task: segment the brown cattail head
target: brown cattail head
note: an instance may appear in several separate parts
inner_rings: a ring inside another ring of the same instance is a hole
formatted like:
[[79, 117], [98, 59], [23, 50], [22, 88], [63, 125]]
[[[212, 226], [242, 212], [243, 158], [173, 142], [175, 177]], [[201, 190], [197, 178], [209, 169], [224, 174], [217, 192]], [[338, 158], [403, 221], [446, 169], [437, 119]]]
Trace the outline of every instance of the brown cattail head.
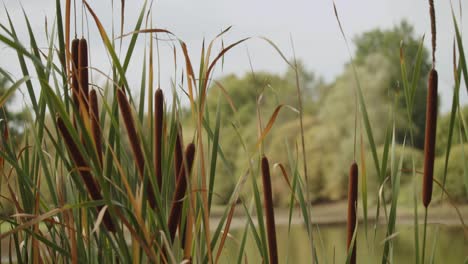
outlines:
[[79, 94], [82, 101], [84, 105], [84, 108], [87, 112], [88, 108], [88, 104], [87, 102], [88, 96], [88, 87], [89, 83], [88, 70], [88, 48], [86, 39], [83, 38], [79, 40], [78, 49], [78, 56], [79, 84], [80, 92]]
[[[8, 128], [8, 124], [7, 122], [3, 122], [3, 132], [2, 130], [3, 137], [1, 141], [0, 142], [0, 150], [2, 150], [3, 149], [5, 144], [7, 144], [8, 139], [9, 135]], [[0, 169], [3, 169], [4, 165], [4, 159], [1, 155], [0, 157]], [[0, 108], [0, 112], [1, 111], [4, 109]]]
[[276, 235], [274, 214], [273, 205], [272, 194], [271, 179], [268, 159], [263, 155], [261, 162], [262, 175], [264, 194], [265, 210], [267, 230], [269, 251], [269, 259], [271, 264], [278, 264], [278, 255]]
[[175, 178], [176, 183], [182, 167], [183, 159], [183, 152], [182, 133], [180, 124], [177, 125], [177, 130], [175, 146], [174, 153], [174, 162]]
[[177, 182], [169, 218], [168, 223], [168, 227], [170, 235], [171, 241], [174, 241], [176, 230], [179, 224], [181, 216], [182, 211], [183, 199], [185, 195], [187, 187], [187, 175], [189, 175], [192, 168], [195, 154], [195, 145], [191, 142], [186, 148], [183, 162], [180, 170], [180, 174], [177, 178]]
[[433, 185], [433, 172], [434, 168], [435, 148], [436, 135], [437, 121], [437, 109], [438, 103], [437, 99], [438, 81], [438, 75], [436, 70], [432, 69], [429, 75], [427, 96], [426, 109], [426, 121], [425, 134], [424, 157], [424, 161], [423, 194], [423, 205], [427, 208], [431, 202]]
[[[88, 168], [89, 167], [84, 158], [79, 150], [77, 145], [73, 139], [63, 121], [60, 117], [57, 117], [57, 125], [58, 129], [64, 140], [66, 146], [70, 155], [76, 166], [89, 194], [93, 200], [101, 200], [103, 199], [100, 192], [100, 188], [99, 184], [95, 181]], [[110, 232], [115, 232], [115, 227], [108, 211], [106, 211], [103, 220], [105, 226]], [[102, 206], [97, 206], [99, 212], [102, 208]]]
[[353, 248], [350, 263], [355, 264], [356, 262], [356, 241], [351, 245], [352, 239], [355, 232], [357, 218], [356, 215], [357, 210], [358, 188], [358, 165], [354, 162], [350, 168], [349, 174], [348, 195], [348, 201], [347, 236], [347, 245], [348, 253], [351, 246], [353, 246]]
[[155, 96], [155, 114], [154, 112], [155, 120], [155, 153], [154, 162], [156, 177], [159, 189], [161, 190], [162, 182], [162, 154], [163, 120], [164, 116], [163, 109], [164, 99], [162, 89], [157, 89]]
[[90, 92], [89, 100], [90, 110], [89, 108], [90, 116], [91, 130], [95, 148], [99, 161], [101, 169], [103, 165], [102, 148], [102, 136], [99, 119], [99, 113], [97, 96], [96, 92], [93, 88]]
[[[140, 179], [143, 183], [145, 181], [144, 176], [144, 169], [145, 163], [143, 153], [140, 146], [140, 143], [135, 126], [130, 105], [125, 94], [122, 89], [118, 89], [117, 93], [117, 97], [120, 111], [126, 128], [130, 143], [131, 147], [135, 160]], [[152, 209], [156, 209], [156, 201], [154, 191], [150, 182], [149, 181], [146, 185], [147, 196]]]
[[73, 39], [72, 44], [71, 52], [72, 58], [72, 72], [71, 70], [72, 77], [71, 75], [72, 81], [72, 96], [74, 104], [77, 110], [78, 108], [79, 110], [79, 102], [78, 97], [80, 93], [79, 82], [78, 80], [79, 76], [78, 68], [79, 62], [79, 40], [77, 39]]

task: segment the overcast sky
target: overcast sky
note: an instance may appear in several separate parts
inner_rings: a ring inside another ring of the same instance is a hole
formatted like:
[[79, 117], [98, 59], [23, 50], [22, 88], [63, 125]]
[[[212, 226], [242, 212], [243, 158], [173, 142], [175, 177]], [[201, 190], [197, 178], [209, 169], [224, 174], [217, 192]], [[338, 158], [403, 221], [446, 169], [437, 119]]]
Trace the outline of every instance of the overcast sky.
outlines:
[[[229, 33], [224, 37], [225, 44], [247, 37], [255, 37], [226, 55], [223, 69], [218, 68], [215, 77], [231, 73], [242, 74], [250, 70], [249, 53], [254, 70], [258, 70], [282, 73], [286, 70], [287, 66], [278, 54], [269, 44], [257, 37], [264, 36], [276, 43], [288, 58], [292, 57], [290, 37], [294, 40], [296, 56], [303, 61], [308, 69], [330, 81], [343, 71], [343, 66], [349, 59], [345, 44], [339, 30], [333, 11], [332, 0], [289, 0], [238, 0], [234, 1], [214, 0], [167, 0], [154, 2], [152, 19], [155, 27], [167, 29], [186, 42], [195, 67], [198, 63], [200, 50], [203, 39], [210, 40], [223, 29], [233, 26]], [[406, 19], [415, 29], [416, 36], [426, 35], [425, 44], [429, 49], [430, 39], [430, 27], [427, 0], [335, 0], [346, 33], [349, 39], [358, 34], [377, 28], [388, 29]], [[437, 68], [439, 72], [439, 90], [442, 100], [442, 112], [447, 111], [451, 100], [453, 83], [452, 68], [452, 45], [454, 33], [449, 0], [435, 1], [438, 32]], [[50, 28], [55, 17], [55, 0], [3, 0], [23, 40], [28, 43], [21, 6], [23, 6], [32, 24], [41, 47], [46, 47], [44, 30], [46, 17]], [[116, 0], [113, 14], [111, 7], [112, 0], [89, 0], [90, 4], [97, 14], [110, 34], [112, 27], [112, 15], [117, 32], [119, 29], [120, 1]], [[89, 17], [89, 29], [90, 33], [87, 37], [91, 47], [92, 65], [108, 72], [110, 62], [96, 30], [94, 21]], [[170, 84], [170, 78], [174, 78], [174, 61], [170, 45], [166, 42], [160, 42], [160, 59], [161, 87], [168, 91]], [[142, 59], [145, 42], [143, 36], [138, 44], [128, 77], [131, 86], [137, 92], [140, 83]], [[144, 1], [126, 1], [125, 18], [125, 32], [129, 32], [133, 29]], [[1, 46], [0, 51], [0, 65], [12, 73], [16, 79], [21, 76], [14, 52]], [[82, 33], [81, 12], [78, 12], [78, 36]], [[461, 93], [464, 104], [468, 103], [467, 90], [463, 87]], [[93, 73], [93, 81], [97, 83], [105, 79], [97, 73]], [[0, 23], [6, 23], [5, 12], [0, 10]], [[458, 1], [454, 1], [455, 12], [459, 12]], [[468, 40], [465, 36], [464, 43], [468, 48]], [[466, 25], [466, 18], [459, 25]], [[126, 50], [127, 39], [122, 50]], [[179, 60], [179, 72], [182, 67]], [[177, 55], [181, 57], [180, 48]]]

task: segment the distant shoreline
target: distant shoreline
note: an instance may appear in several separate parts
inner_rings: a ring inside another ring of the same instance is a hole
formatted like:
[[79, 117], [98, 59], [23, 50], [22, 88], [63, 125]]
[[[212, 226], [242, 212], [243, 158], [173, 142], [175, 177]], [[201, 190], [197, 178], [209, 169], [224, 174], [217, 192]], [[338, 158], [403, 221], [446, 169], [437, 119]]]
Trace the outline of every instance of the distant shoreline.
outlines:
[[[325, 225], [339, 225], [346, 224], [347, 219], [346, 210], [347, 205], [345, 200], [340, 202], [326, 203], [312, 205], [311, 210], [311, 218], [312, 224]], [[463, 226], [462, 222], [454, 207], [449, 204], [439, 204], [430, 207], [428, 213], [428, 224], [439, 224], [447, 226]], [[397, 225], [414, 225], [414, 208], [406, 207], [399, 207], [397, 210]], [[289, 208], [275, 208], [275, 219], [276, 225], [287, 225], [289, 222]], [[245, 225], [245, 215], [243, 207], [238, 205], [235, 210], [234, 216], [232, 221], [231, 228], [237, 228]], [[212, 211], [211, 215], [211, 226], [216, 226], [223, 214], [225, 208], [220, 207]], [[300, 224], [304, 223], [300, 208], [298, 207], [293, 211], [291, 219], [291, 224]], [[468, 219], [468, 204], [458, 204], [457, 207], [460, 212], [462, 218], [465, 222], [465, 226], [468, 224], [465, 219]], [[368, 207], [368, 222], [375, 223], [376, 219], [376, 206]], [[418, 206], [418, 223], [422, 225], [424, 218], [424, 206]], [[380, 209], [379, 224], [386, 224], [384, 209], [381, 205]], [[359, 204], [359, 212], [358, 217], [360, 222], [364, 222], [364, 216], [361, 204]], [[257, 220], [253, 211], [252, 216], [254, 222]], [[389, 211], [390, 206], [387, 204], [387, 211]]]

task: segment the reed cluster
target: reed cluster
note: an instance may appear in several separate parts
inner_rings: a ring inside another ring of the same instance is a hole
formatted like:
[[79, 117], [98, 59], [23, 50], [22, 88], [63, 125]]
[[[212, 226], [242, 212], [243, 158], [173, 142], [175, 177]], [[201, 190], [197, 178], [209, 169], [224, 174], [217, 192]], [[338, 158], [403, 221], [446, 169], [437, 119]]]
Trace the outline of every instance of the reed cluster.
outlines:
[[[90, 171], [90, 168], [75, 142], [69, 132], [61, 117], [58, 116], [56, 120], [57, 126], [68, 150], [71, 157], [74, 162], [77, 169], [87, 189], [88, 193], [93, 200], [101, 201], [103, 198], [101, 194], [101, 189], [99, 185], [95, 180]], [[104, 215], [103, 222], [106, 228], [111, 232], [115, 232], [115, 226], [110, 216], [109, 211], [106, 211]], [[102, 206], [98, 206], [98, 211], [102, 210]]]
[[[221, 145], [225, 99], [237, 116], [235, 103], [222, 85], [214, 81], [221, 91], [215, 115], [212, 101], [207, 99], [216, 66], [228, 51], [246, 39], [225, 46], [223, 41], [219, 53], [213, 56], [217, 42], [228, 29], [219, 34], [207, 48], [203, 45], [199, 73], [195, 73], [186, 43], [179, 42], [184, 62], [181, 86], [190, 103], [190, 110], [182, 111], [178, 83], [174, 82], [172, 102], [165, 105], [165, 95], [159, 87], [153, 94], [154, 69], [153, 60], [153, 41], [162, 39], [159, 34], [173, 34], [166, 30], [144, 27], [145, 15], [150, 18], [151, 10], [144, 4], [134, 30], [128, 34], [123, 34], [124, 24], [122, 12], [121, 36], [110, 35], [85, 0], [82, 6], [92, 17], [111, 61], [112, 73], [105, 88], [90, 83], [90, 49], [86, 38], [70, 38], [71, 1], [66, 1], [65, 11], [60, 6], [63, 1], [57, 1], [56, 35], [50, 35], [50, 54], [37, 46], [33, 32], [29, 32], [31, 50], [23, 48], [15, 31], [1, 24], [0, 42], [16, 50], [23, 75], [30, 76], [31, 61], [42, 86], [39, 101], [36, 97], [34, 83], [24, 78], [37, 120], [31, 125], [32, 131], [21, 149], [11, 150], [7, 126], [0, 122], [3, 136], [0, 142], [0, 172], [10, 194], [15, 214], [2, 218], [12, 229], [0, 235], [0, 239], [11, 238], [9, 253], [18, 255], [9, 262], [26, 263], [98, 262], [147, 263], [222, 263], [226, 255], [222, 255], [225, 245], [238, 247], [235, 263], [248, 263], [249, 236], [253, 237], [256, 252], [264, 263], [278, 264], [283, 260], [279, 249], [287, 243], [277, 239], [272, 180], [270, 166], [273, 156], [265, 157], [265, 147], [281, 108], [297, 110], [292, 106], [279, 104], [264, 127], [262, 114], [267, 111], [260, 99], [268, 93], [259, 95], [256, 101], [258, 137], [256, 142], [243, 138], [243, 130], [231, 119], [245, 154], [234, 153], [237, 160], [232, 161]], [[366, 151], [370, 148], [382, 193], [391, 187], [391, 207], [387, 223], [382, 264], [392, 260], [394, 237], [398, 235], [395, 227], [401, 174], [406, 172], [406, 168], [396, 169], [392, 147], [392, 133], [390, 128], [383, 142], [383, 155], [379, 156], [377, 149], [382, 142], [374, 139], [363, 93], [357, 80], [354, 126], [354, 160], [358, 149], [358, 132], [361, 133], [361, 161], [351, 163], [348, 176], [346, 247], [348, 263], [357, 264], [358, 182], [362, 184], [363, 228], [367, 229]], [[300, 211], [307, 234], [309, 251], [313, 264], [319, 262], [320, 248], [321, 234], [315, 238], [310, 190], [316, 189], [309, 185], [304, 130], [302, 126], [303, 108], [298, 64], [289, 62], [274, 43], [267, 40], [295, 71], [299, 106], [303, 159], [299, 162], [286, 139], [288, 166], [279, 165], [290, 192], [290, 221], [295, 210]], [[429, 0], [432, 38], [432, 68], [428, 75], [422, 201], [426, 211], [423, 246], [419, 245], [418, 217], [419, 191], [414, 191], [415, 217], [415, 263], [419, 263], [421, 247], [424, 264], [427, 216], [427, 210], [432, 200], [437, 119], [438, 74], [435, 67], [436, 33], [434, 0]], [[149, 34], [142, 75], [139, 106], [130, 92], [133, 84], [127, 78], [137, 41], [142, 34]], [[219, 167], [230, 169], [231, 162], [246, 162], [245, 173], [229, 184], [229, 192], [219, 194], [214, 186], [220, 182], [218, 175], [228, 174]], [[419, 79], [411, 81], [404, 79], [403, 84], [408, 109], [414, 109], [412, 95]], [[237, 210], [242, 210], [246, 221], [244, 228], [230, 231]], [[229, 203], [218, 207], [212, 206], [212, 197], [220, 197]], [[118, 40], [128, 39], [128, 50], [116, 50]], [[403, 48], [400, 59], [403, 78], [407, 78]], [[48, 113], [54, 114], [52, 130], [45, 120]], [[417, 58], [413, 76], [419, 76], [421, 62]], [[383, 201], [378, 193], [377, 214]], [[252, 181], [247, 192], [243, 189], [248, 179]], [[177, 49], [174, 45], [174, 62], [178, 61]], [[288, 229], [288, 241], [295, 240]], [[422, 44], [417, 56], [424, 53]], [[391, 176], [386, 175], [391, 163]], [[363, 139], [364, 131], [368, 138], [367, 142]], [[236, 237], [238, 231], [243, 237]]]

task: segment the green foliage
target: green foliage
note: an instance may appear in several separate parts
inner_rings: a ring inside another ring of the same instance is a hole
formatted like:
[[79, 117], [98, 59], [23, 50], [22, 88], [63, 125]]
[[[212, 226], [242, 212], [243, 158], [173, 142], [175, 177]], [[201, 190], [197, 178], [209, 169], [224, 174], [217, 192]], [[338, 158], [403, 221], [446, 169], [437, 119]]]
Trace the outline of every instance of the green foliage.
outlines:
[[[0, 128], [3, 132], [5, 122], [8, 121], [8, 127], [9, 133], [16, 143], [17, 143], [24, 131], [24, 126], [27, 121], [30, 120], [30, 113], [26, 109], [17, 112], [13, 112], [8, 109], [13, 102], [14, 98], [10, 97], [6, 104], [0, 107]], [[9, 82], [9, 78], [2, 74], [3, 70], [0, 73], [0, 98], [5, 94], [8, 87]]]
[[[409, 64], [409, 69], [412, 69], [416, 60], [420, 39], [414, 36], [414, 29], [408, 22], [404, 21], [390, 30], [384, 30], [376, 29], [357, 36], [354, 40], [356, 47], [356, 51], [355, 60], [357, 65], [365, 63], [367, 57], [373, 54], [381, 54], [389, 64], [388, 73], [388, 77], [386, 85], [390, 91], [402, 93], [401, 75], [400, 66], [400, 47], [403, 47], [405, 57], [410, 59]], [[422, 64], [420, 70], [421, 74], [417, 84], [415, 99], [412, 115], [412, 119], [414, 135], [414, 147], [422, 149], [424, 145], [425, 109], [427, 90], [427, 74], [431, 66], [429, 58], [429, 53], [425, 47], [422, 54]], [[397, 128], [397, 141], [401, 143], [407, 131], [403, 128]], [[399, 108], [406, 108], [406, 103], [403, 95], [399, 100]], [[410, 73], [407, 79], [411, 80], [412, 77]]]
[[[326, 84], [312, 72], [308, 72], [300, 61], [298, 70], [300, 84], [303, 89], [304, 121], [304, 129], [309, 172], [309, 189], [312, 201], [343, 199], [346, 194], [348, 163], [353, 160], [356, 104], [354, 72], [349, 64], [333, 83]], [[387, 127], [392, 119], [396, 122], [397, 142], [401, 142], [410, 129], [402, 87], [398, 87], [401, 77], [399, 54], [401, 39], [404, 43], [405, 58], [415, 59], [419, 45], [419, 40], [414, 38], [413, 29], [409, 24], [404, 22], [390, 30], [372, 30], [356, 37], [356, 67], [373, 131], [376, 146], [383, 145]], [[245, 152], [237, 138], [237, 134], [231, 124], [234, 124], [247, 145], [255, 144], [258, 133], [257, 107], [264, 127], [275, 106], [285, 104], [298, 108], [295, 73], [291, 68], [282, 76], [258, 72], [248, 74], [241, 78], [231, 74], [218, 81], [230, 98], [221, 100], [221, 108], [223, 124], [220, 142], [229, 162], [226, 167], [226, 175], [233, 173], [237, 177], [243, 174], [246, 167]], [[302, 150], [296, 147], [300, 140], [300, 133], [298, 115], [291, 111], [283, 111], [275, 123], [275, 128], [265, 140], [266, 152], [271, 156], [271, 160], [283, 164], [289, 168], [286, 145], [296, 157], [301, 157]], [[429, 67], [427, 50], [423, 49], [422, 73], [416, 89], [415, 102], [412, 120], [416, 148], [422, 148], [424, 134], [426, 85], [425, 76]], [[211, 116], [215, 115], [218, 96], [225, 97], [218, 85], [212, 85], [208, 99], [208, 108]], [[288, 189], [282, 179], [278, 181], [276, 202], [285, 205], [290, 201], [287, 197]], [[367, 177], [372, 184], [377, 184], [379, 175], [371, 171]], [[361, 124], [357, 123], [357, 133], [365, 133]], [[235, 105], [237, 112], [232, 109], [229, 100]], [[405, 185], [405, 175], [402, 175], [402, 185]], [[301, 167], [302, 162], [299, 158], [297, 166]], [[371, 170], [375, 170], [372, 165], [367, 167]], [[366, 153], [370, 152], [365, 143]], [[231, 181], [222, 181], [226, 185]], [[341, 163], [345, 166], [335, 166]]]
[[[450, 113], [447, 113], [446, 115], [440, 116], [437, 122], [436, 146], [436, 155], [438, 156], [445, 155], [446, 149], [447, 149], [450, 118]], [[460, 108], [463, 113], [463, 117], [468, 117], [468, 106], [467, 106]], [[459, 144], [455, 141], [451, 143], [454, 145]], [[464, 132], [464, 127], [462, 127], [462, 134], [466, 134]], [[467, 142], [467, 139], [465, 137], [464, 142]], [[458, 133], [457, 131], [454, 132]]]
[[[406, 117], [404, 93], [396, 85], [399, 79], [398, 42], [403, 38], [408, 59], [416, 57], [418, 42], [412, 37], [412, 28], [404, 22], [390, 31], [375, 30], [357, 37], [356, 67], [347, 66], [333, 82], [327, 84], [299, 63], [283, 75], [260, 72], [252, 72], [241, 77], [229, 75], [206, 86], [216, 65], [227, 51], [247, 39], [223, 47], [216, 53], [213, 47], [219, 36], [201, 52], [200, 73], [194, 73], [185, 43], [173, 41], [175, 55], [180, 43], [185, 62], [183, 80], [174, 80], [174, 87], [181, 86], [186, 95], [173, 88], [172, 102], [166, 101], [164, 119], [156, 119], [157, 114], [143, 110], [153, 108], [153, 34], [172, 34], [165, 30], [142, 27], [145, 14], [152, 14], [145, 0], [126, 52], [116, 44], [115, 30], [110, 36], [88, 3], [84, 5], [98, 31], [112, 65], [111, 87], [93, 83], [89, 86], [97, 89], [101, 104], [96, 114], [86, 108], [87, 95], [75, 102], [70, 92], [77, 89], [84, 93], [83, 87], [70, 88], [70, 66], [66, 61], [70, 52], [68, 45], [71, 25], [70, 10], [62, 10], [60, 0], [56, 0], [56, 22], [47, 36], [49, 49], [40, 49], [29, 21], [25, 14], [29, 40], [28, 49], [20, 42], [9, 16], [9, 25], [1, 25], [0, 41], [17, 54], [23, 77], [36, 119], [27, 123], [28, 132], [17, 145], [12, 137], [1, 145], [0, 156], [6, 163], [0, 168], [2, 179], [7, 179], [7, 188], [2, 184], [2, 200], [9, 200], [2, 218], [9, 230], [0, 234], [1, 239], [9, 239], [16, 249], [9, 261], [18, 263], [59, 262], [110, 263], [117, 259], [122, 262], [147, 263], [192, 261], [196, 263], [217, 262], [229, 233], [233, 241], [238, 241], [229, 230], [234, 211], [243, 209], [247, 219], [240, 248], [236, 254], [242, 263], [248, 234], [254, 237], [255, 249], [263, 262], [268, 263], [268, 247], [260, 179], [259, 158], [266, 154], [271, 162], [272, 184], [275, 205], [289, 205], [289, 224], [297, 203], [306, 225], [308, 242], [313, 250], [322, 239], [313, 240], [309, 206], [311, 202], [345, 199], [349, 166], [353, 160], [368, 164], [384, 151], [382, 145], [388, 146], [388, 128], [395, 125], [400, 143], [414, 129], [416, 137], [414, 148], [391, 143], [392, 162], [382, 168], [382, 175], [389, 179], [384, 200], [391, 203], [384, 249], [384, 259], [393, 257], [393, 243], [396, 239], [397, 208], [406, 195], [418, 195], [418, 188], [411, 189], [412, 169], [420, 170], [422, 166], [421, 140], [425, 86], [422, 77], [415, 96], [416, 104], [409, 122]], [[467, 145], [453, 145], [446, 188], [456, 201], [466, 201], [467, 174], [466, 159]], [[132, 97], [126, 74], [139, 34], [149, 34], [149, 53], [145, 48], [141, 81], [139, 106]], [[377, 197], [381, 183], [380, 174], [371, 166], [367, 166], [367, 182], [369, 197]], [[15, 116], [4, 109], [3, 119], [8, 118], [17, 137], [21, 132], [21, 116]], [[178, 144], [187, 145], [193, 142], [185, 159], [177, 155]], [[364, 125], [367, 131], [372, 124], [373, 135], [366, 139], [359, 109], [367, 112]], [[215, 216], [211, 209], [211, 200], [224, 205]], [[436, 162], [437, 176], [441, 175], [444, 161], [439, 157]], [[303, 119], [298, 118], [298, 96], [303, 102]], [[189, 96], [190, 108], [183, 109], [179, 102]], [[427, 71], [427, 55], [424, 50], [422, 73]], [[37, 76], [39, 87], [33, 87], [29, 75]], [[162, 136], [156, 140], [155, 127], [162, 127]], [[303, 174], [302, 165], [308, 165], [308, 182]], [[447, 121], [443, 119], [440, 130], [442, 139]], [[466, 142], [466, 131], [461, 129], [461, 142]], [[360, 79], [359, 91], [354, 85], [356, 76]], [[258, 142], [267, 126], [269, 133]], [[305, 139], [304, 151], [300, 146], [302, 135]], [[79, 78], [83, 77], [87, 68], [81, 68]], [[189, 169], [189, 160], [194, 160], [193, 171]], [[84, 86], [90, 80], [83, 78], [79, 82]], [[0, 92], [7, 82], [1, 79]], [[177, 135], [183, 135], [183, 141], [179, 143]], [[307, 154], [308, 159], [304, 161], [299, 157]], [[61, 15], [66, 13], [65, 26]], [[122, 31], [124, 5], [122, 0]]]
[[[445, 185], [445, 189], [448, 193], [453, 201], [460, 202], [468, 202], [468, 188], [464, 180], [464, 175], [465, 171], [464, 164], [468, 163], [468, 144], [463, 145], [459, 144], [453, 146], [451, 151], [450, 158], [448, 166], [447, 176]], [[435, 165], [434, 174], [436, 179], [441, 183], [443, 178], [445, 162], [445, 156], [438, 156], [435, 161]], [[433, 197], [439, 200], [441, 193], [441, 189], [438, 184], [434, 184], [434, 193]]]
[[[404, 156], [402, 163], [402, 170], [400, 180], [401, 189], [399, 198], [398, 199], [399, 204], [409, 205], [412, 201], [413, 187], [412, 179], [413, 181], [413, 161], [416, 172], [421, 171], [423, 167], [424, 157], [423, 151], [418, 149], [400, 145], [396, 145], [393, 150], [395, 154], [395, 162], [398, 162]], [[369, 168], [368, 173], [367, 182], [370, 193], [378, 193], [380, 188], [382, 187], [377, 177], [377, 173], [374, 168]], [[385, 189], [385, 201], [389, 201], [391, 197], [389, 191], [391, 188], [391, 181], [387, 181], [384, 187]], [[385, 173], [386, 177], [391, 177], [391, 168], [388, 166]], [[366, 163], [369, 164], [372, 160], [370, 153], [367, 153], [366, 158]], [[377, 150], [379, 155], [383, 154], [384, 147], [380, 145]], [[376, 200], [370, 200], [369, 203], [376, 203]]]
[[[227, 160], [217, 160], [221, 171], [215, 186], [215, 202], [227, 201], [228, 196], [226, 190], [232, 190], [236, 181], [232, 179], [238, 178], [245, 174], [249, 161], [248, 156], [239, 139], [239, 134], [245, 140], [244, 145], [249, 146], [255, 145], [258, 137], [258, 122], [257, 109], [259, 109], [262, 125], [265, 126], [276, 107], [280, 104], [285, 104], [298, 110], [295, 74], [289, 69], [283, 76], [261, 72], [250, 73], [240, 77], [233, 75], [225, 76], [210, 88], [207, 105], [209, 114], [213, 125], [219, 97], [221, 97], [220, 103], [221, 121], [221, 128], [220, 145]], [[290, 129], [281, 132], [283, 126], [288, 126], [298, 133], [298, 114], [285, 107], [280, 113], [275, 123], [275, 128], [265, 140], [265, 146], [272, 146], [284, 146], [284, 138], [294, 134]], [[313, 73], [309, 72], [299, 63], [299, 76], [304, 93], [305, 112], [310, 115], [317, 111], [317, 99], [315, 99], [322, 84], [321, 79], [315, 77]], [[284, 180], [275, 170], [273, 178], [273, 190], [279, 194], [275, 196], [275, 203], [285, 204], [288, 199], [289, 190], [284, 187]], [[286, 163], [287, 159], [286, 151], [267, 147], [266, 152], [271, 158], [272, 162]], [[230, 101], [234, 104], [235, 110], [231, 108]], [[190, 123], [186, 116], [184, 124]], [[245, 193], [250, 193], [248, 186]], [[284, 154], [279, 158], [278, 153]], [[251, 147], [247, 151], [252, 151]]]

